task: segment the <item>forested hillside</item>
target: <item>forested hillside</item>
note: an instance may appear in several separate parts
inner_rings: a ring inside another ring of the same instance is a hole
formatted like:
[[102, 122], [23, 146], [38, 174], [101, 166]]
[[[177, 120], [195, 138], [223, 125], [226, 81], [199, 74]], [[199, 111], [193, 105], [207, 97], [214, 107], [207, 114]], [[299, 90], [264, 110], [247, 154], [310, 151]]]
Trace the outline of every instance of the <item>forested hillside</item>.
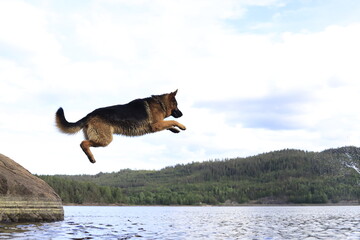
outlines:
[[111, 173], [100, 173], [95, 175], [55, 176], [40, 176], [57, 191], [65, 203], [89, 203], [149, 205], [155, 204], [166, 205], [172, 204], [179, 205], [241, 203], [334, 203], [341, 201], [360, 201], [360, 173], [358, 167], [360, 163], [360, 149], [355, 147], [343, 147], [336, 149], [331, 149], [320, 152], [310, 152], [299, 150], [283, 150], [266, 153], [250, 157], [201, 162], [196, 162], [184, 165], [171, 166], [158, 171], [126, 169]]

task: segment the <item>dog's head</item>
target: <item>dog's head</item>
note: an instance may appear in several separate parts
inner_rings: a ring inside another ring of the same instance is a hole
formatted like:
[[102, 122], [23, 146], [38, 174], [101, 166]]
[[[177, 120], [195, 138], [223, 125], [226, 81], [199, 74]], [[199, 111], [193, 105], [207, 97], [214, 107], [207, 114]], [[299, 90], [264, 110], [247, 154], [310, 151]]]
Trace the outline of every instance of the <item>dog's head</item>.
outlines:
[[169, 94], [168, 95], [167, 104], [167, 108], [170, 114], [168, 115], [174, 116], [172, 117], [178, 118], [182, 116], [183, 115], [181, 111], [178, 109], [177, 105], [178, 105], [176, 100], [175, 97], [177, 93], [178, 90], [177, 90], [173, 92]]

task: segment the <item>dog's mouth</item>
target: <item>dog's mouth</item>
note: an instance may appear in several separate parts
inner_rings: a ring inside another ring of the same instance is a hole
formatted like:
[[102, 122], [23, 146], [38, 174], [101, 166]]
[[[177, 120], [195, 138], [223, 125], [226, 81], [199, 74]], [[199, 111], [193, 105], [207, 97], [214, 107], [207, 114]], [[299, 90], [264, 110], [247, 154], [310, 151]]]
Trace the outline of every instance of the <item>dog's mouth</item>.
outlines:
[[171, 114], [173, 117], [178, 118], [182, 116], [183, 115], [182, 112], [178, 109], [174, 109]]

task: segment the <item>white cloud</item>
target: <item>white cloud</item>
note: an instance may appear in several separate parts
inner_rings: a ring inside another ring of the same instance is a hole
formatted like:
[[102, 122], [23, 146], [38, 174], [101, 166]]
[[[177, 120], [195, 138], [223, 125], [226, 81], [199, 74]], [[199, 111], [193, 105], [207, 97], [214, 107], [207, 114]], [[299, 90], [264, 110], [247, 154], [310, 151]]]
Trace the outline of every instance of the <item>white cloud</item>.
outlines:
[[10, 1], [0, 1], [0, 41], [4, 42], [8, 45], [26, 52], [29, 52], [33, 54], [49, 56], [51, 53], [60, 51], [60, 45], [53, 35], [48, 30], [47, 14], [43, 9], [37, 8], [25, 2], [16, 0]]
[[[95, 173], [101, 171], [116, 171], [122, 168], [159, 168], [180, 163], [218, 158], [253, 155], [262, 152], [285, 148], [298, 148], [314, 150], [343, 145], [356, 145], [360, 140], [357, 134], [359, 117], [356, 110], [360, 85], [358, 67], [360, 52], [360, 25], [356, 23], [344, 25], [332, 25], [317, 32], [271, 32], [272, 22], [268, 23], [268, 33], [243, 32], [237, 25], [227, 25], [227, 20], [247, 21], [248, 6], [287, 8], [282, 1], [96, 1], [69, 9], [65, 6], [59, 10], [49, 3], [45, 6], [35, 5], [20, 1], [0, 1], [0, 50], [5, 49], [7, 53], [0, 57], [0, 109], [5, 116], [0, 119], [0, 131], [7, 140], [2, 146], [1, 152], [18, 161], [35, 173]], [[93, 149], [98, 162], [94, 165], [89, 163], [79, 146], [83, 134], [72, 136], [62, 135], [54, 128], [54, 112], [62, 105], [69, 121], [76, 121], [95, 108], [120, 103], [125, 103], [133, 99], [172, 91], [178, 88], [178, 105], [185, 115], [178, 121], [187, 126], [187, 130], [176, 135], [167, 131], [138, 138], [115, 137], [113, 143], [107, 148]], [[296, 124], [293, 128], [272, 128], [270, 123]], [[211, 103], [230, 104], [223, 107], [198, 104]], [[238, 107], [236, 103], [249, 103], [246, 108]], [[275, 111], [275, 115], [266, 113], [269, 109]], [[246, 121], [257, 121], [257, 124], [246, 124]], [[293, 98], [302, 93], [307, 96]], [[272, 101], [282, 99], [285, 103]]]

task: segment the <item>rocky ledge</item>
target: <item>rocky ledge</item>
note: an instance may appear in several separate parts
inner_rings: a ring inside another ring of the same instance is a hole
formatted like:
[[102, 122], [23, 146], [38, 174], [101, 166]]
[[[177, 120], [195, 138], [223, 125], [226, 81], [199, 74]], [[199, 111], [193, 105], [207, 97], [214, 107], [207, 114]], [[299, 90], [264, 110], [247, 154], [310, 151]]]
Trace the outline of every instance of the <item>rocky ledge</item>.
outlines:
[[60, 198], [54, 190], [45, 182], [39, 178], [33, 175], [27, 170], [11, 159], [1, 154], [0, 155], [0, 222], [30, 222], [53, 221], [64, 220], [64, 213], [62, 203]]

